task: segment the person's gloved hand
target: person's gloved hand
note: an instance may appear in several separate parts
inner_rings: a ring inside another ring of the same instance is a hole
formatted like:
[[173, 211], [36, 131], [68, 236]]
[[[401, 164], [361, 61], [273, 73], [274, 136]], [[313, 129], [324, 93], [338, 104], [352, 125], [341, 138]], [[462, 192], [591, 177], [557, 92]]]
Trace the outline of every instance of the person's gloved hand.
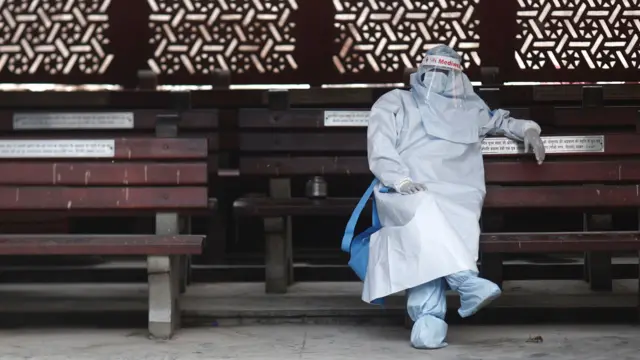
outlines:
[[417, 183], [408, 180], [401, 183], [396, 190], [398, 192], [404, 195], [410, 194], [414, 194], [418, 192], [427, 190], [427, 187], [425, 185]]
[[541, 139], [540, 135], [536, 129], [531, 128], [525, 131], [524, 136], [524, 149], [525, 153], [528, 153], [530, 148], [532, 149], [535, 155], [538, 164], [542, 164], [544, 160], [546, 155], [544, 145]]

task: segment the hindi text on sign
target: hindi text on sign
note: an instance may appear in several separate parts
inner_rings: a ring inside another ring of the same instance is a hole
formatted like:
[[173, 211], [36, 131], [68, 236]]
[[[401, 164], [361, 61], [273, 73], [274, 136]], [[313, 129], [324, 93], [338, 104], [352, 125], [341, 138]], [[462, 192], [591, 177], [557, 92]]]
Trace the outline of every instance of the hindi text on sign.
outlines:
[[110, 158], [114, 157], [115, 151], [115, 140], [0, 140], [0, 158]]
[[324, 126], [329, 127], [336, 127], [340, 126], [347, 127], [366, 127], [368, 124], [368, 120], [370, 111], [324, 111]]
[[[564, 153], [604, 152], [605, 146], [604, 135], [599, 135], [595, 136], [563, 136], [541, 137], [547, 154]], [[524, 153], [524, 144], [516, 141], [505, 138], [486, 138], [482, 144], [482, 150], [483, 154], [515, 154]]]
[[17, 130], [43, 130], [50, 129], [54, 130], [77, 129], [130, 129], [134, 127], [134, 114], [131, 112], [83, 112], [63, 113], [37, 112], [35, 113], [15, 113], [13, 117], [13, 128]]

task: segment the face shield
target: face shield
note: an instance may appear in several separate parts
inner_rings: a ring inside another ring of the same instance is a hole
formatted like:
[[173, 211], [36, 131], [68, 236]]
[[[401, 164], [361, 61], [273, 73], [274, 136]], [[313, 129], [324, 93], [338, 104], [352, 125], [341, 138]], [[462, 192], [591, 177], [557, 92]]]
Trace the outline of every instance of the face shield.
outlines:
[[462, 66], [458, 59], [446, 56], [434, 55], [427, 55], [422, 62], [418, 74], [421, 82], [425, 90], [425, 96], [428, 103], [433, 97], [444, 98], [451, 100], [450, 105], [454, 107], [463, 107], [466, 99], [467, 95], [473, 93], [473, 89], [467, 78], [462, 71]]

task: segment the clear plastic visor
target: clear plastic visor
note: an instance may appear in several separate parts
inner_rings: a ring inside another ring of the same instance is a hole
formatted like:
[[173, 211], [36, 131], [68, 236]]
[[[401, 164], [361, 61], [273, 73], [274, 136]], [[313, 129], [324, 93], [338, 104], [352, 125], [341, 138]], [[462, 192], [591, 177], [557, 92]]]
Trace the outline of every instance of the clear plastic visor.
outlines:
[[427, 56], [421, 65], [419, 72], [420, 80], [426, 89], [426, 96], [428, 100], [434, 97], [444, 98], [453, 100], [453, 106], [462, 106], [467, 95], [473, 92], [473, 88], [463, 72], [459, 60], [441, 56]]

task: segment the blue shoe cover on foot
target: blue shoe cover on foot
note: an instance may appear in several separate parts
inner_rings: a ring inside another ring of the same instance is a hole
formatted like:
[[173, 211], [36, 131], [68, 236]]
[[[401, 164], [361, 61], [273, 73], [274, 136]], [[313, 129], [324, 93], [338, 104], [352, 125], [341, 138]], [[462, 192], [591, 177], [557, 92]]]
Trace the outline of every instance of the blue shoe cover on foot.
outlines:
[[459, 293], [461, 306], [458, 311], [459, 315], [463, 318], [470, 317], [489, 304], [501, 295], [501, 291], [498, 285], [488, 280], [478, 277], [476, 273], [469, 271], [463, 271], [446, 277], [447, 282], [451, 288]]
[[411, 343], [414, 348], [421, 349], [437, 349], [445, 347], [449, 344], [445, 343], [448, 327], [448, 326], [444, 320], [429, 315], [425, 315], [417, 320], [414, 324], [411, 333]]
[[445, 341], [448, 327], [444, 319], [446, 312], [446, 283], [444, 279], [440, 278], [408, 290], [407, 307], [407, 311], [414, 323], [411, 334], [411, 343], [414, 348], [421, 349], [436, 349], [448, 346]]

